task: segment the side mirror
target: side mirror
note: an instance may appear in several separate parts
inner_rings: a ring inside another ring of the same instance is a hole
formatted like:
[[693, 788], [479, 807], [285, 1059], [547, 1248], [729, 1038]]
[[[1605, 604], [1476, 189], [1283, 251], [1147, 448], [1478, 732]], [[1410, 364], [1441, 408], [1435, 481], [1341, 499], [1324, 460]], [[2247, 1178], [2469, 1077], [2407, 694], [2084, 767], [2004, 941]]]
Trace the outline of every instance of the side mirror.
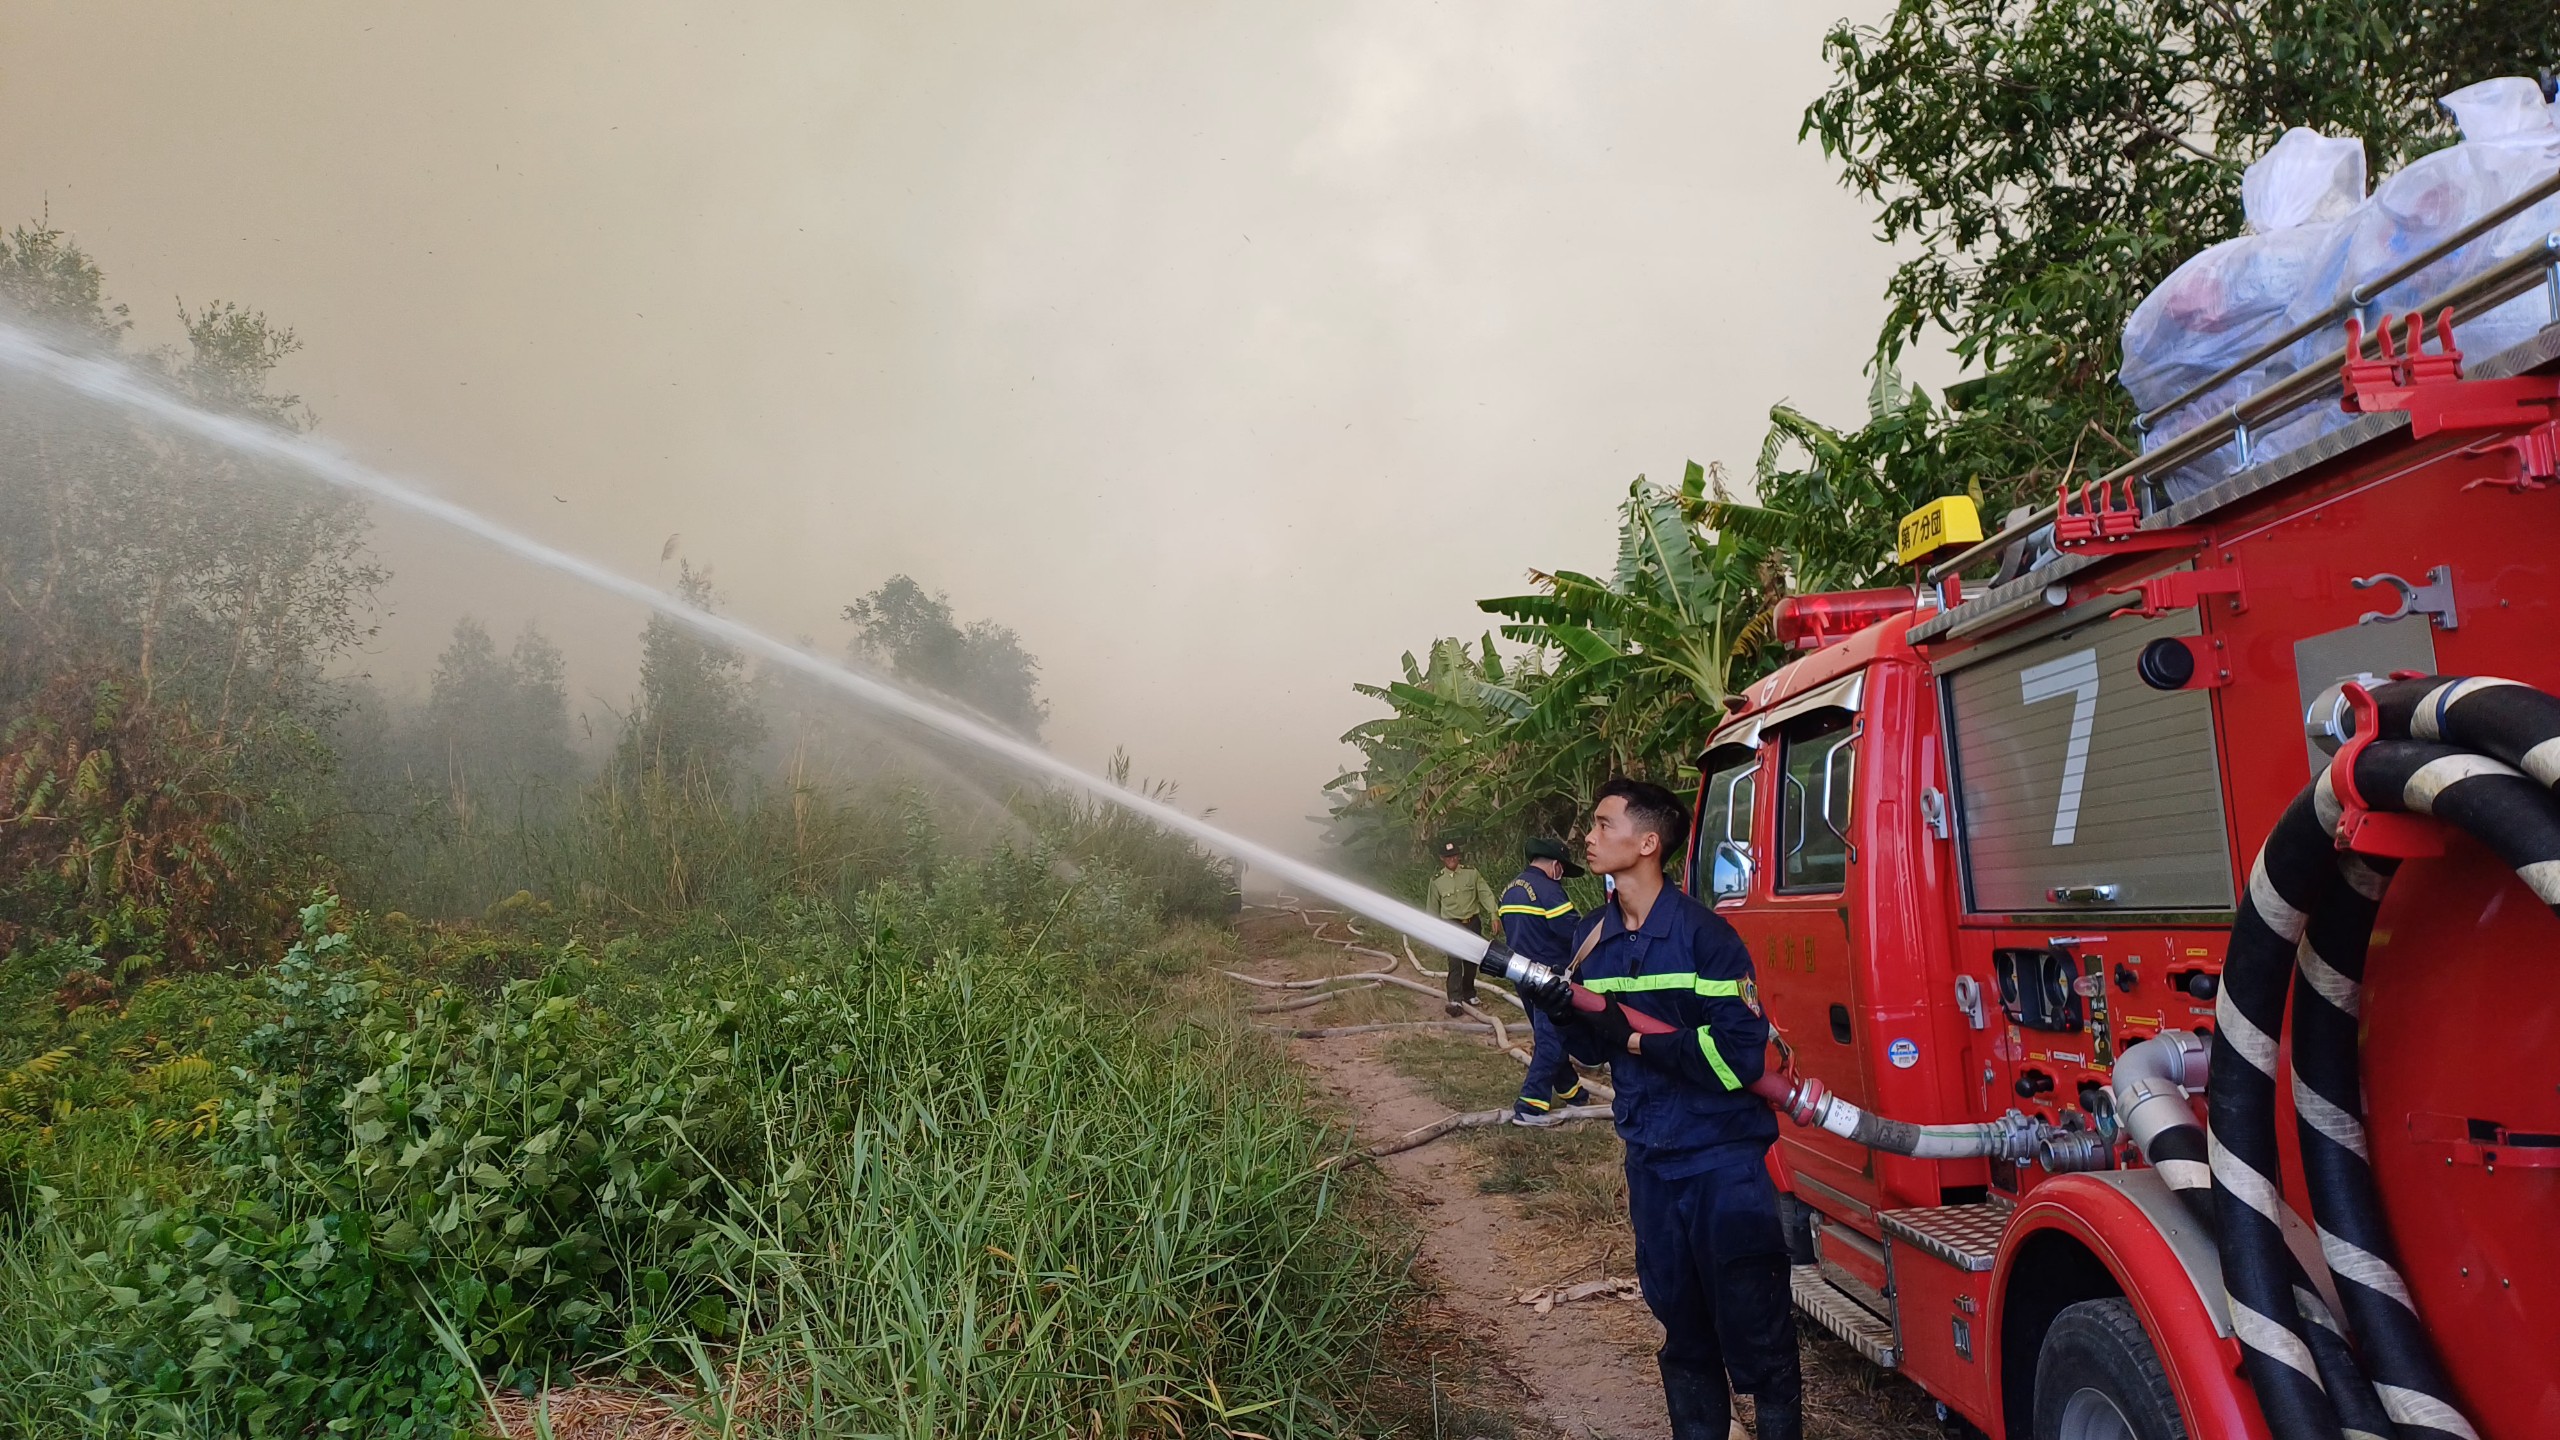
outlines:
[[1753, 867], [1752, 855], [1745, 845], [1726, 839], [1714, 847], [1712, 869], [1712, 894], [1718, 901], [1747, 894]]

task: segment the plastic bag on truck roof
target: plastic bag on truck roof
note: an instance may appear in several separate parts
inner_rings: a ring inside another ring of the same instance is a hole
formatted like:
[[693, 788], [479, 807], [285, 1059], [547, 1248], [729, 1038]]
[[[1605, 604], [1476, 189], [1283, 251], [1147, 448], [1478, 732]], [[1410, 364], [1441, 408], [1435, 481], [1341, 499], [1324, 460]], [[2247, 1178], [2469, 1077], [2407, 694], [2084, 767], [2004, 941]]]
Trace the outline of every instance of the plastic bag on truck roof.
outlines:
[[2293, 127], [2245, 170], [2242, 183], [2243, 206], [2248, 230], [2254, 234], [2265, 234], [2332, 222], [2348, 214], [2366, 195], [2367, 163], [2363, 145], [2358, 138], [2326, 136], [2306, 127]]
[[[2377, 279], [2560, 171], [2560, 126], [2537, 81], [2518, 76], [2478, 82], [2442, 99], [2462, 131], [2460, 143], [2418, 158], [2379, 183], [2371, 199], [2337, 227], [2336, 279], [2323, 291], [2306, 292], [2296, 308], [2295, 319], [2305, 319], [2347, 298], [2350, 288]], [[2560, 226], [2560, 198], [2551, 196], [2374, 297], [2371, 313], [2401, 315], [2437, 293], [2543, 240]], [[2456, 316], [2456, 342], [2476, 362], [2529, 338], [2553, 318], [2545, 296], [2537, 290], [2478, 314]], [[2335, 349], [2343, 329], [2304, 342], [2314, 354]]]
[[[2320, 284], [2319, 268], [2336, 225], [2364, 199], [2365, 159], [2361, 140], [2291, 128], [2245, 172], [2241, 189], [2249, 233], [2208, 248], [2191, 258], [2141, 302], [2125, 327], [2120, 383], [2146, 412], [2203, 382], [2283, 332], [2303, 288]], [[2146, 452], [2223, 412], [2272, 378], [2263, 366], [2233, 378], [2155, 422], [2142, 438]], [[2222, 479], [2238, 462], [2237, 444], [2227, 446], [2169, 476], [2164, 486], [2174, 500]]]

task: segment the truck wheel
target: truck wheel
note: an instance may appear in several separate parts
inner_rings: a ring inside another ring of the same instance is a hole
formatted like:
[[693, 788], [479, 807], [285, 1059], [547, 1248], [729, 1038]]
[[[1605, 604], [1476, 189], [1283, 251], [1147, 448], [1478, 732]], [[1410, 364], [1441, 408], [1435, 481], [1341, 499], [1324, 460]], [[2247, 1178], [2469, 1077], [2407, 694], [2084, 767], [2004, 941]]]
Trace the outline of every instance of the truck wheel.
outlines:
[[1812, 1211], [1791, 1193], [1780, 1192], [1780, 1214], [1791, 1266], [1809, 1266], [1817, 1263], [1818, 1255], [1814, 1244]]
[[2079, 1302], [2061, 1310], [2044, 1338], [2036, 1367], [2033, 1434], [2039, 1440], [2187, 1440], [2188, 1434], [2161, 1362], [2128, 1301], [2118, 1298]]

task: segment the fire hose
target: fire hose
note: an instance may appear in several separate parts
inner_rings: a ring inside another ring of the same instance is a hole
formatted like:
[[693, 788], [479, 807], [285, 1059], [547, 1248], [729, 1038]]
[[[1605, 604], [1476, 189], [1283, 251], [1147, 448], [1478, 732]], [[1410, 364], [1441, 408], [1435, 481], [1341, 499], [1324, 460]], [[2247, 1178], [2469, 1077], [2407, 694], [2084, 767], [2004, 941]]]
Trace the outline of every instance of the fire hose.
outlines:
[[[1867, 1111], [1828, 1091], [1819, 1079], [1766, 1071], [1747, 1088], [1800, 1125], [1817, 1127], [1877, 1150], [1925, 1159], [1987, 1157], [2017, 1161], [2060, 1158], [2055, 1149], [2072, 1144], [2067, 1132], [2013, 1110], [1996, 1122], [1925, 1125], [1893, 1120]], [[1514, 954], [1496, 941], [1478, 964], [1485, 974], [1511, 982], [1527, 1003], [1554, 1014], [1569, 1009], [1595, 1015], [1610, 1002], [1546, 965]], [[1638, 1009], [1621, 1006], [1631, 1028], [1640, 1033], [1668, 1033], [1678, 1028]], [[2048, 1168], [2087, 1168], [2058, 1162]]]
[[[2357, 1030], [2364, 966], [2374, 920], [2397, 865], [2387, 827], [2404, 815], [2427, 816], [2463, 831], [2498, 855], [2545, 904], [2560, 908], [2560, 699], [2509, 680], [2430, 676], [2342, 690], [2354, 732], [2329, 765], [2286, 809], [2255, 860], [2225, 963], [2208, 1084], [2210, 1165], [2217, 1243], [2245, 1369], [2277, 1440], [2329, 1440], [2353, 1430], [2418, 1438], [2476, 1436], [2459, 1410], [2400, 1270], [2374, 1183], [2362, 1111]], [[2349, 1351], [2314, 1300], [2283, 1237], [2276, 1126], [2276, 1067], [2291, 992], [2290, 1081], [2311, 1215], [2355, 1350]]]

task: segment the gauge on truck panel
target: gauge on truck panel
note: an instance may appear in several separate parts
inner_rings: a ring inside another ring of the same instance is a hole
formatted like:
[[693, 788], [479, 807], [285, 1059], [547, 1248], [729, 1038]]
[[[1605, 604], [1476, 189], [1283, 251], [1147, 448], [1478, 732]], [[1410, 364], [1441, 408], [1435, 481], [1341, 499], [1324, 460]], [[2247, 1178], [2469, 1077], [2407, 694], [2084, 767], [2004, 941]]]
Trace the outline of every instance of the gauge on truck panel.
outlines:
[[2232, 904], [2230, 866], [2209, 698], [2199, 691], [2157, 691], [2136, 673], [2140, 653], [2152, 640], [2198, 633], [2197, 615], [2185, 609], [2149, 621], [2129, 614], [2103, 618], [2018, 646], [1949, 658], [1942, 683], [1961, 807], [1964, 873], [1970, 907], [1978, 912], [2220, 910]]

